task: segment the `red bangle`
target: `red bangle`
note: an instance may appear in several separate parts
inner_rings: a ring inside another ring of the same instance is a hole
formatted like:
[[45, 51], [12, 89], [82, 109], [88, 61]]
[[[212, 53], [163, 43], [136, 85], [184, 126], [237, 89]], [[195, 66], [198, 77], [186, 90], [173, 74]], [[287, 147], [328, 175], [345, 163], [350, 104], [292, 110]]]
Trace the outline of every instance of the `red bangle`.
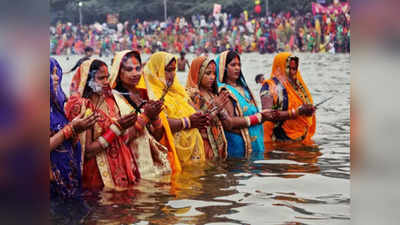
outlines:
[[110, 144], [114, 141], [113, 140], [117, 137], [115, 133], [110, 129], [109, 129], [102, 135], [105, 140]]
[[251, 126], [252, 125], [254, 125], [259, 123], [259, 121], [257, 115], [251, 115], [253, 116], [249, 116]]
[[62, 130], [63, 134], [66, 140], [67, 139], [71, 139], [69, 138], [73, 137], [74, 131], [73, 133], [72, 126], [69, 124], [65, 126]]

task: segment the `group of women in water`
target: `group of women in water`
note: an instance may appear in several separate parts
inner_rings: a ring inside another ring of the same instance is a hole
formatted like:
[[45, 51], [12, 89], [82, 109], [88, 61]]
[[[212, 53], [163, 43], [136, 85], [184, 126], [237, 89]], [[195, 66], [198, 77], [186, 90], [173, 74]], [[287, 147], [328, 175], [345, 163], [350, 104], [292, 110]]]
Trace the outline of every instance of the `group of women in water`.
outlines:
[[153, 179], [166, 174], [179, 174], [187, 165], [195, 165], [210, 161], [224, 160], [228, 158], [239, 158], [260, 159], [271, 144], [295, 143], [311, 144], [311, 138], [315, 132], [315, 109], [311, 95], [298, 70], [299, 59], [289, 53], [279, 53], [274, 59], [271, 78], [264, 81], [260, 93], [262, 107], [257, 106], [255, 97], [251, 91], [242, 72], [240, 56], [234, 51], [225, 51], [213, 59], [202, 56], [195, 58], [192, 62], [185, 87], [176, 79], [177, 59], [174, 55], [164, 52], [154, 53], [144, 65], [140, 53], [134, 49], [115, 53], [110, 69], [101, 59], [88, 59], [81, 64], [72, 79], [69, 98], [65, 95], [60, 85], [63, 75], [61, 67], [55, 59], [50, 59], [50, 181], [51, 193], [65, 197], [72, 197], [81, 194], [82, 190], [125, 190], [131, 188], [141, 179]]

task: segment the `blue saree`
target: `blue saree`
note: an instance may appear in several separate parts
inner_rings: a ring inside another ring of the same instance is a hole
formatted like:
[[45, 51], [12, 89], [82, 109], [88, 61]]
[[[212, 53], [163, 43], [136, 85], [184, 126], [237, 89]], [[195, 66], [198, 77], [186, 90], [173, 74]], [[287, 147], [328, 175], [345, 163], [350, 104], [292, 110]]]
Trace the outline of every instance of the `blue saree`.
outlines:
[[[252, 159], [264, 159], [264, 144], [263, 137], [264, 137], [262, 124], [258, 124], [249, 127], [240, 129], [240, 134], [227, 131], [224, 132], [228, 143], [228, 157], [231, 158], [248, 157]], [[217, 70], [217, 84], [219, 92], [224, 89], [228, 91], [231, 97], [235, 110], [235, 116], [239, 117], [250, 116], [259, 112], [254, 98], [249, 89], [242, 73], [240, 74], [239, 81], [243, 88], [244, 93], [240, 92], [232, 86], [223, 82], [223, 77], [226, 70], [226, 59], [229, 51], [226, 51], [217, 56], [216, 60]]]
[[[73, 140], [66, 140], [55, 149], [50, 152], [50, 166], [51, 170], [50, 172], [54, 179], [54, 180], [50, 182], [50, 191], [51, 196], [57, 196], [67, 198], [75, 197], [80, 195], [81, 183], [81, 148], [79, 142], [74, 144]], [[61, 87], [62, 73], [62, 69], [56, 60], [50, 57], [50, 134], [53, 135], [64, 128], [68, 123], [67, 119], [64, 112], [64, 104], [66, 101], [66, 97]], [[55, 67], [57, 70], [57, 75], [59, 79], [57, 89], [54, 91], [53, 80], [51, 75]]]

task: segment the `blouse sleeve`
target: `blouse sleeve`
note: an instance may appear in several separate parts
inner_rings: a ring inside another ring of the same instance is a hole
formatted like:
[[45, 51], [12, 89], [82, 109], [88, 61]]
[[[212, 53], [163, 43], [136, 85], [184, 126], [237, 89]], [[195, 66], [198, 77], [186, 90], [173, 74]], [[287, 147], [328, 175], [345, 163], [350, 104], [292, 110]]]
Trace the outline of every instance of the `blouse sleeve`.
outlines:
[[260, 91], [260, 97], [266, 96], [270, 96], [270, 92], [268, 83], [266, 83], [268, 82], [264, 83]]

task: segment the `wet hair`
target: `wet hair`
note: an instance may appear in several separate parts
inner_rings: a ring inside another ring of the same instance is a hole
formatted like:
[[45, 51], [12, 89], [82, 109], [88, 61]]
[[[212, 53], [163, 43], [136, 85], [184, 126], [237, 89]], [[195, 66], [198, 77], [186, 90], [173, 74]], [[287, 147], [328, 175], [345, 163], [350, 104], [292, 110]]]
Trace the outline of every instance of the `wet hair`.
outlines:
[[88, 76], [82, 96], [85, 98], [89, 98], [93, 93], [93, 91], [91, 87], [89, 86], [89, 82], [95, 78], [95, 75], [99, 70], [102, 66], [108, 66], [102, 61], [97, 59], [92, 62], [90, 67]]
[[255, 82], [257, 83], [259, 79], [261, 79], [263, 76], [263, 74], [257, 74], [255, 78]]

